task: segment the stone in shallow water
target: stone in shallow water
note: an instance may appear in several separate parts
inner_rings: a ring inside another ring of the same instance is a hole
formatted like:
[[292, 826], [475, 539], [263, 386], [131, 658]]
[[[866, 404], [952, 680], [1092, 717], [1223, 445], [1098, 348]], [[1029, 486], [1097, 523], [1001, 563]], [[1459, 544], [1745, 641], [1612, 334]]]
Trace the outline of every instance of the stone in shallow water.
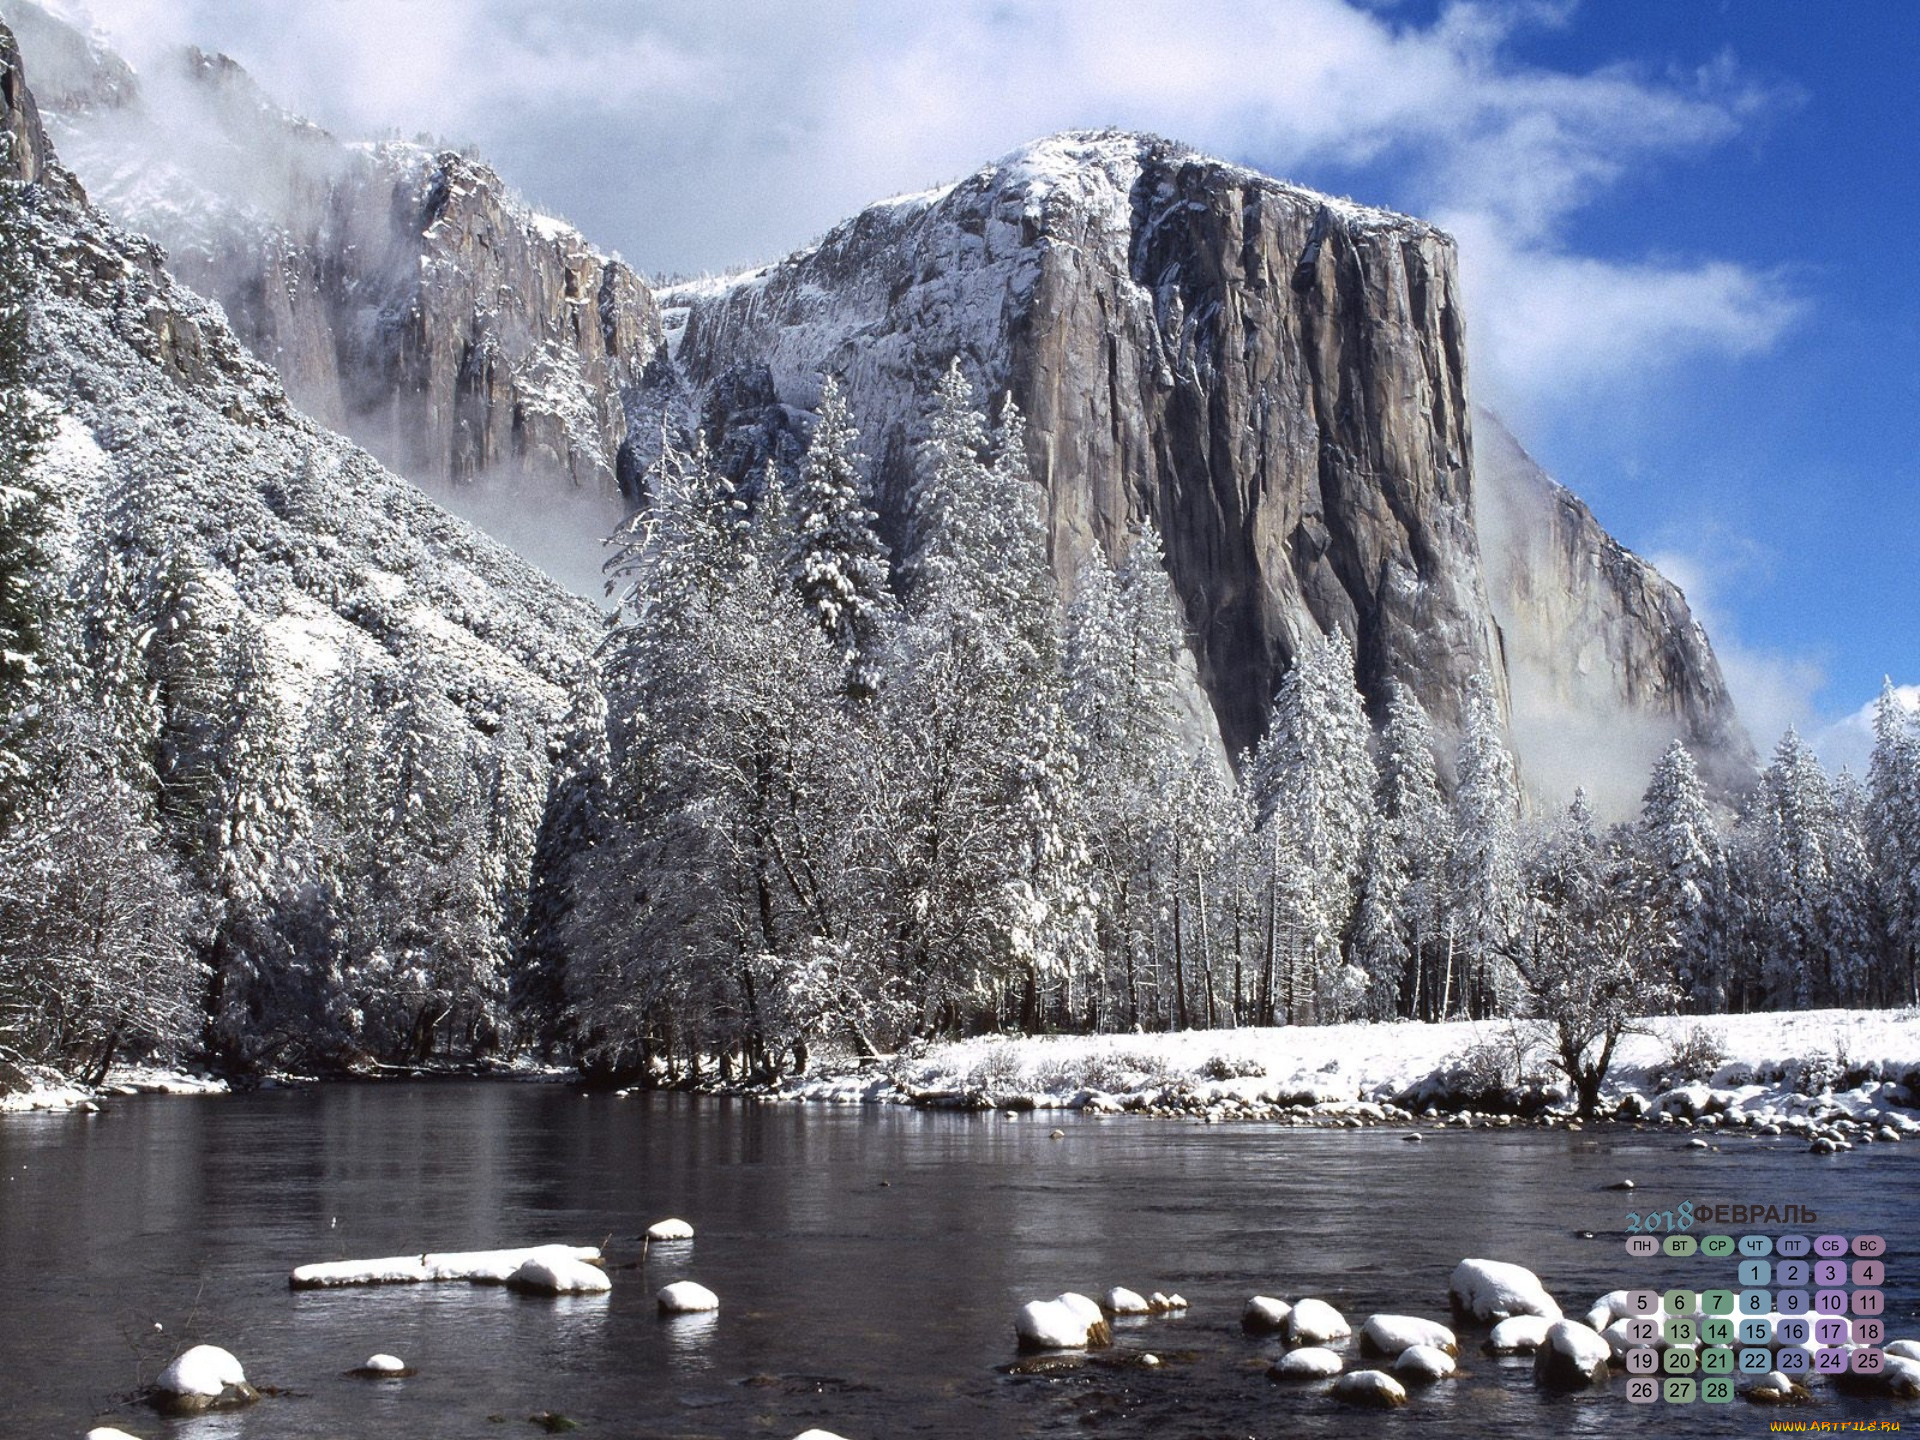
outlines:
[[655, 1242], [682, 1241], [694, 1239], [694, 1229], [688, 1222], [674, 1217], [651, 1224], [646, 1233], [647, 1240]]
[[1391, 1358], [1398, 1356], [1411, 1347], [1425, 1345], [1453, 1354], [1457, 1352], [1457, 1340], [1452, 1329], [1438, 1322], [1411, 1316], [1391, 1314], [1376, 1314], [1369, 1317], [1361, 1329], [1361, 1347], [1363, 1353]]
[[1346, 1404], [1369, 1408], [1394, 1408], [1404, 1405], [1407, 1400], [1406, 1391], [1393, 1377], [1380, 1370], [1363, 1370], [1344, 1374], [1335, 1381], [1332, 1391], [1334, 1398]]
[[1553, 1322], [1543, 1317], [1527, 1315], [1510, 1317], [1497, 1323], [1484, 1346], [1487, 1351], [1497, 1355], [1535, 1352], [1544, 1341]]
[[1459, 1262], [1450, 1280], [1450, 1298], [1456, 1310], [1476, 1320], [1497, 1321], [1515, 1315], [1532, 1314], [1558, 1321], [1563, 1312], [1547, 1293], [1536, 1275], [1524, 1267], [1506, 1262], [1469, 1258]]
[[1338, 1353], [1323, 1347], [1304, 1347], [1289, 1352], [1274, 1363], [1268, 1370], [1269, 1377], [1282, 1380], [1313, 1380], [1329, 1378], [1340, 1374], [1345, 1365]]
[[1313, 1298], [1299, 1300], [1292, 1308], [1286, 1320], [1288, 1338], [1292, 1343], [1302, 1345], [1323, 1345], [1331, 1341], [1347, 1338], [1351, 1333], [1349, 1325], [1336, 1309], [1325, 1301]]
[[259, 1400], [259, 1392], [247, 1382], [239, 1361], [229, 1351], [210, 1345], [198, 1345], [182, 1353], [162, 1371], [149, 1393], [149, 1401], [157, 1408], [168, 1414], [193, 1414], [209, 1410], [237, 1408]]
[[510, 1288], [530, 1293], [552, 1295], [605, 1293], [612, 1288], [610, 1278], [599, 1268], [558, 1253], [529, 1256], [506, 1281]]
[[711, 1289], [692, 1281], [680, 1281], [667, 1285], [657, 1292], [656, 1299], [660, 1314], [689, 1314], [716, 1311], [719, 1307], [719, 1298]]
[[1435, 1346], [1421, 1344], [1409, 1347], [1399, 1355], [1393, 1366], [1395, 1373], [1413, 1380], [1432, 1381], [1450, 1377], [1455, 1373], [1457, 1367], [1451, 1354]]
[[1283, 1329], [1292, 1307], [1288, 1303], [1271, 1297], [1256, 1296], [1249, 1299], [1242, 1315], [1242, 1327], [1251, 1334], [1276, 1333]]
[[1561, 1320], [1553, 1323], [1535, 1354], [1534, 1381], [1537, 1386], [1553, 1389], [1575, 1390], [1606, 1383], [1613, 1348], [1606, 1337], [1579, 1322]]

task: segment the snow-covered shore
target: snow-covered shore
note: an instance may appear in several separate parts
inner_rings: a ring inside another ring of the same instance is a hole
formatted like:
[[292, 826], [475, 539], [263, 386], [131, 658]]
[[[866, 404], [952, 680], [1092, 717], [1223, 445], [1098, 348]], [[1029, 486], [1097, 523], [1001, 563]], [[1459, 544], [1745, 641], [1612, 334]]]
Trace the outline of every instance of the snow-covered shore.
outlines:
[[[984, 1038], [932, 1046], [865, 1066], [837, 1063], [781, 1089], [781, 1099], [836, 1103], [905, 1103], [954, 1108], [1069, 1108], [1228, 1119], [1261, 1118], [1334, 1125], [1418, 1119], [1420, 1124], [1506, 1122], [1521, 1112], [1559, 1123], [1573, 1108], [1536, 1035], [1506, 1020], [1438, 1024], [1392, 1023], [1072, 1037]], [[1920, 1011], [1827, 1011], [1649, 1019], [1620, 1042], [1601, 1106], [1617, 1117], [1680, 1125], [1759, 1127], [1814, 1135], [1845, 1120], [1848, 1134], [1920, 1133]]]
[[132, 1066], [112, 1068], [105, 1082], [96, 1087], [85, 1086], [45, 1069], [33, 1071], [29, 1087], [19, 1091], [0, 1094], [0, 1112], [54, 1112], [97, 1108], [101, 1099], [149, 1094], [200, 1095], [227, 1093], [229, 1086], [221, 1080], [177, 1070], [146, 1066]]

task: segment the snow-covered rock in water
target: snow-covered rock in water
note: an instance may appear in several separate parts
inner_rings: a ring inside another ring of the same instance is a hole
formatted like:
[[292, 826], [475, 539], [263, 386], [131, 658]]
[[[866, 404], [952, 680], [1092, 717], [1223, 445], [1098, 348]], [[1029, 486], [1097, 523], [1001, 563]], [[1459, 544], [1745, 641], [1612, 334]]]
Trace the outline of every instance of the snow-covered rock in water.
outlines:
[[1315, 1346], [1308, 1346], [1293, 1350], [1282, 1356], [1269, 1368], [1268, 1374], [1273, 1378], [1283, 1380], [1312, 1380], [1328, 1378], [1340, 1374], [1344, 1367], [1342, 1358], [1331, 1349]]
[[1741, 1397], [1752, 1403], [1764, 1405], [1778, 1405], [1800, 1403], [1811, 1400], [1811, 1392], [1786, 1374], [1774, 1370], [1758, 1377], [1740, 1390]]
[[1394, 1373], [1416, 1380], [1437, 1380], [1452, 1376], [1458, 1368], [1451, 1353], [1433, 1345], [1418, 1344], [1405, 1349], [1394, 1362]]
[[1920, 1398], [1920, 1361], [1901, 1355], [1894, 1355], [1883, 1352], [1881, 1370], [1877, 1373], [1868, 1374], [1851, 1371], [1831, 1376], [1834, 1388], [1850, 1394], [1903, 1399]]
[[1547, 1333], [1554, 1321], [1542, 1316], [1524, 1315], [1510, 1317], [1495, 1324], [1484, 1347], [1490, 1353], [1498, 1355], [1535, 1352], [1545, 1340]]
[[[1648, 1342], [1635, 1338], [1631, 1330], [1632, 1322], [1630, 1318], [1623, 1318], [1611, 1322], [1599, 1332], [1608, 1341], [1614, 1360], [1624, 1363], [1629, 1350], [1646, 1347]], [[1664, 1349], [1666, 1342], [1662, 1337], [1651, 1342], [1654, 1347]]]
[[1292, 1308], [1288, 1303], [1271, 1297], [1256, 1296], [1249, 1299], [1243, 1311], [1241, 1322], [1243, 1327], [1248, 1333], [1259, 1334], [1277, 1333], [1283, 1330]]
[[1316, 1346], [1348, 1338], [1352, 1330], [1342, 1315], [1326, 1301], [1307, 1297], [1294, 1304], [1286, 1319], [1287, 1334], [1290, 1344]]
[[562, 1258], [591, 1263], [601, 1259], [599, 1248], [558, 1245], [544, 1245], [474, 1252], [442, 1252], [364, 1260], [317, 1263], [299, 1266], [289, 1274], [290, 1288], [303, 1289], [436, 1282], [507, 1283], [530, 1258]]
[[1607, 1339], [1589, 1327], [1576, 1321], [1559, 1320], [1551, 1325], [1543, 1342], [1535, 1351], [1534, 1384], [1545, 1388], [1573, 1390], [1604, 1383], [1609, 1375], [1612, 1350]]
[[1901, 1339], [1890, 1342], [1884, 1346], [1883, 1351], [1885, 1355], [1920, 1361], [1920, 1341], [1908, 1339]]
[[1407, 1400], [1406, 1391], [1399, 1382], [1385, 1372], [1377, 1370], [1361, 1370], [1341, 1375], [1332, 1386], [1333, 1397], [1345, 1404], [1370, 1408], [1394, 1408], [1404, 1405]]
[[719, 1308], [719, 1298], [713, 1291], [693, 1281], [679, 1281], [666, 1286], [657, 1291], [656, 1300], [660, 1313], [669, 1315], [711, 1312]]
[[651, 1225], [646, 1232], [646, 1238], [652, 1242], [684, 1241], [694, 1239], [694, 1228], [686, 1221], [675, 1218], [670, 1218]]
[[1059, 1300], [1039, 1300], [1024, 1304], [1016, 1315], [1015, 1329], [1020, 1348], [1027, 1351], [1086, 1349], [1090, 1342], [1090, 1325], [1086, 1318], [1074, 1307]]
[[182, 1353], [161, 1372], [149, 1393], [150, 1402], [167, 1413], [184, 1414], [243, 1406], [259, 1400], [259, 1393], [247, 1381], [240, 1362], [229, 1351], [210, 1345], [197, 1345]]
[[119, 1429], [111, 1427], [97, 1427], [86, 1432], [85, 1440], [139, 1440], [139, 1438]]
[[612, 1288], [610, 1277], [602, 1269], [562, 1253], [550, 1253], [527, 1257], [506, 1281], [510, 1288], [526, 1292], [552, 1295], [605, 1293]]
[[1597, 1300], [1584, 1317], [1584, 1323], [1594, 1330], [1603, 1332], [1614, 1322], [1632, 1314], [1629, 1301], [1630, 1291], [1623, 1289], [1608, 1292]]
[[1145, 1296], [1124, 1287], [1114, 1287], [1107, 1293], [1105, 1309], [1115, 1316], [1140, 1316], [1152, 1313], [1152, 1307]]
[[1440, 1323], [1416, 1317], [1390, 1314], [1374, 1314], [1363, 1324], [1361, 1335], [1362, 1353], [1393, 1358], [1413, 1346], [1427, 1345], [1450, 1354], [1457, 1353], [1458, 1345], [1453, 1331]]
[[357, 1377], [375, 1379], [408, 1378], [418, 1372], [398, 1357], [384, 1353], [373, 1355], [349, 1373]]
[[1092, 1298], [1078, 1292], [1064, 1292], [1055, 1297], [1056, 1302], [1073, 1311], [1087, 1326], [1087, 1343], [1096, 1346], [1103, 1346], [1111, 1343], [1112, 1333], [1106, 1314]]
[[795, 1440], [845, 1440], [845, 1437], [820, 1429], [814, 1428], [806, 1431], [795, 1437]]
[[1536, 1275], [1520, 1265], [1497, 1261], [1469, 1258], [1461, 1261], [1451, 1276], [1449, 1291], [1451, 1300], [1456, 1310], [1476, 1320], [1496, 1321], [1517, 1315], [1535, 1315], [1558, 1321], [1562, 1315], [1561, 1309], [1547, 1293]]

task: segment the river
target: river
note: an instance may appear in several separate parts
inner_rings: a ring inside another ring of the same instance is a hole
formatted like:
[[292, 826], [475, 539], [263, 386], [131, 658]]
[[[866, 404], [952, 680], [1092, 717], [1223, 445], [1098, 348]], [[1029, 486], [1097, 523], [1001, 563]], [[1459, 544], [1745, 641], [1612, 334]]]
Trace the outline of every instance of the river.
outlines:
[[[1375, 1310], [1445, 1318], [1447, 1279], [1461, 1257], [1526, 1263], [1574, 1314], [1616, 1286], [1734, 1286], [1731, 1262], [1627, 1258], [1625, 1212], [1701, 1201], [1795, 1203], [1815, 1208], [1819, 1231], [1885, 1235], [1889, 1334], [1920, 1334], [1920, 1145], [1878, 1145], [1829, 1159], [1806, 1156], [1803, 1143], [1729, 1140], [1722, 1151], [1689, 1151], [1678, 1134], [1636, 1130], [1434, 1132], [1418, 1146], [1394, 1130], [1320, 1131], [1062, 1115], [968, 1116], [883, 1108], [773, 1106], [705, 1098], [584, 1096], [563, 1085], [446, 1082], [327, 1086], [230, 1097], [123, 1099], [98, 1114], [0, 1116], [0, 1437], [78, 1437], [94, 1422], [176, 1440], [486, 1437], [543, 1434], [527, 1417], [553, 1411], [578, 1422], [580, 1437], [790, 1437], [816, 1425], [857, 1440], [1062, 1435], [1182, 1437], [1375, 1436], [1394, 1426], [1427, 1437], [1754, 1435], [1763, 1418], [1746, 1404], [1630, 1407], [1623, 1382], [1576, 1398], [1536, 1393], [1528, 1362], [1479, 1355], [1480, 1332], [1462, 1332], [1464, 1376], [1421, 1390], [1392, 1418], [1340, 1408], [1318, 1387], [1281, 1387], [1264, 1376], [1278, 1343], [1244, 1337], [1237, 1320], [1248, 1295], [1321, 1295], [1359, 1324]], [[550, 1300], [461, 1285], [294, 1293], [285, 1276], [299, 1262], [610, 1237], [613, 1263], [639, 1262], [645, 1225], [670, 1215], [697, 1226], [692, 1246], [656, 1247], [604, 1297]], [[1117, 1286], [1183, 1293], [1189, 1312], [1122, 1327], [1114, 1349], [1046, 1374], [1014, 1374], [1013, 1314], [1023, 1300]], [[281, 1391], [247, 1412], [165, 1422], [130, 1399], [180, 1347], [201, 1340], [234, 1350], [255, 1382]], [[652, 1292], [677, 1278], [698, 1279], [722, 1296], [718, 1316], [661, 1320]], [[1799, 1419], [1920, 1418], [1920, 1406], [1829, 1398]], [[378, 1350], [400, 1355], [419, 1375], [368, 1383], [343, 1373]], [[1118, 1363], [1148, 1350], [1164, 1362], [1152, 1369]]]

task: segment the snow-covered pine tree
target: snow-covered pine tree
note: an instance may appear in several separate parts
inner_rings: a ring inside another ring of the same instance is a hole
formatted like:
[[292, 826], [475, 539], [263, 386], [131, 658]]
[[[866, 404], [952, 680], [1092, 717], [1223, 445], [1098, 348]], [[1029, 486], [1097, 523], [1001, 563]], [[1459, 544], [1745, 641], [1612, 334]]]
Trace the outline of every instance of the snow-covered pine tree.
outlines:
[[1870, 856], [1867, 834], [1868, 798], [1865, 789], [1849, 769], [1843, 769], [1834, 780], [1832, 828], [1827, 846], [1830, 878], [1824, 923], [1827, 950], [1830, 1003], [1851, 1007], [1886, 1003], [1879, 990], [1886, 929]]
[[1645, 899], [1675, 937], [1674, 981], [1680, 1001], [1691, 1009], [1711, 1013], [1727, 1009], [1728, 986], [1720, 918], [1725, 885], [1723, 844], [1693, 758], [1681, 740], [1675, 739], [1657, 762], [1644, 795], [1638, 837], [1651, 889]]
[[1888, 677], [1875, 706], [1875, 743], [1869, 768], [1866, 829], [1876, 891], [1887, 934], [1887, 963], [1879, 991], [1885, 1003], [1920, 1004], [1920, 733], [1913, 711], [1907, 707]]
[[1363, 853], [1372, 813], [1376, 774], [1364, 704], [1355, 684], [1353, 652], [1345, 634], [1337, 632], [1302, 645], [1278, 691], [1269, 730], [1252, 759], [1253, 792], [1274, 865], [1273, 895], [1281, 894], [1281, 869], [1290, 864], [1310, 878], [1305, 893], [1292, 908], [1298, 948], [1289, 955], [1294, 965], [1279, 969], [1289, 1020], [1345, 1018], [1322, 1006], [1336, 980], [1343, 995], [1351, 992], [1340, 975], [1359, 897]]
[[1791, 727], [1780, 741], [1763, 778], [1756, 819], [1760, 829], [1759, 866], [1764, 940], [1760, 968], [1768, 1005], [1780, 1008], [1806, 1008], [1828, 1001], [1833, 992], [1831, 981], [1830, 919], [1833, 906], [1832, 844], [1837, 821], [1832, 783], [1812, 750]]
[[1520, 997], [1519, 978], [1507, 956], [1520, 883], [1517, 828], [1521, 812], [1514, 764], [1503, 740], [1500, 714], [1490, 678], [1481, 673], [1469, 682], [1464, 726], [1457, 760], [1447, 945], [1441, 989], [1443, 1016], [1457, 1007], [1477, 1017], [1511, 1012]]
[[874, 660], [881, 632], [895, 609], [886, 548], [873, 528], [877, 517], [866, 502], [858, 435], [839, 382], [830, 375], [823, 381], [817, 421], [798, 480], [787, 572], [806, 609], [846, 668], [848, 694], [860, 697], [870, 696], [878, 679]]
[[1378, 782], [1375, 803], [1381, 829], [1377, 842], [1386, 849], [1377, 863], [1384, 866], [1379, 899], [1392, 895], [1396, 942], [1388, 942], [1383, 928], [1388, 917], [1379, 913], [1370, 924], [1372, 962], [1362, 961], [1379, 985], [1388, 979], [1379, 969], [1389, 952], [1404, 952], [1407, 969], [1395, 982], [1399, 1014], [1425, 1020], [1441, 1019], [1441, 981], [1445, 970], [1448, 902], [1448, 860], [1452, 845], [1453, 817], [1440, 786], [1433, 733], [1426, 712], [1410, 688], [1395, 680], [1388, 687], [1386, 718], [1377, 747]]

